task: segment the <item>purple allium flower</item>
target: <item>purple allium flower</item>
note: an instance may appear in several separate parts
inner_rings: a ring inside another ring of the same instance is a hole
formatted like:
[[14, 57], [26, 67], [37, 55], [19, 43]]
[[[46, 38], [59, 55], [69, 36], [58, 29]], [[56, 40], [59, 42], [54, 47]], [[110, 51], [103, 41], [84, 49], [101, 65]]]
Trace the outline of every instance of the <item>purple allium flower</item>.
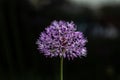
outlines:
[[47, 27], [44, 32], [41, 33], [39, 38], [36, 43], [38, 46], [38, 50], [42, 52], [45, 56], [50, 57], [56, 57], [58, 56], [70, 59], [72, 59], [83, 56], [86, 56], [86, 50], [87, 52], [85, 45], [87, 41], [86, 37], [85, 39], [83, 33], [75, 30], [77, 29], [76, 25], [72, 22], [58, 21], [53, 21], [50, 26]]

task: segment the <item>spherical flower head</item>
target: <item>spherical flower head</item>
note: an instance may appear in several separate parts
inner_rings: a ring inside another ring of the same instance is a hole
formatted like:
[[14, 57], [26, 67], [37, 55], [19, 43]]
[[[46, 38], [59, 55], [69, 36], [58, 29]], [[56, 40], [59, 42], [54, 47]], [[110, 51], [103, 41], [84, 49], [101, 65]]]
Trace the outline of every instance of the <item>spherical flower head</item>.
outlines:
[[58, 56], [70, 59], [72, 59], [83, 56], [86, 56], [87, 52], [86, 54], [87, 51], [85, 45], [87, 41], [86, 37], [85, 39], [83, 33], [75, 30], [77, 30], [77, 29], [76, 25], [72, 22], [60, 21], [53, 21], [46, 29], [45, 27], [45, 31], [40, 34], [39, 39], [38, 38], [36, 43], [38, 46], [38, 50], [47, 57], [56, 57]]

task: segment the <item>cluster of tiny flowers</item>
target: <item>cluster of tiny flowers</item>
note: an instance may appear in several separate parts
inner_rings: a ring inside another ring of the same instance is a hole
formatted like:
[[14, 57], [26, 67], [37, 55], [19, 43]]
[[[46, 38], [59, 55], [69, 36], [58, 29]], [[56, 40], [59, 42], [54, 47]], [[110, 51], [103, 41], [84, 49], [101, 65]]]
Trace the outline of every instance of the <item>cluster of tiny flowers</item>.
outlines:
[[86, 50], [87, 52], [85, 45], [87, 41], [86, 37], [85, 39], [83, 33], [75, 30], [77, 30], [77, 29], [76, 25], [72, 22], [60, 21], [53, 21], [50, 25], [49, 27], [45, 28], [45, 31], [40, 34], [39, 39], [38, 38], [36, 43], [38, 46], [38, 50], [43, 53], [46, 57], [56, 57], [58, 56], [70, 59], [72, 59], [83, 56], [86, 56]]

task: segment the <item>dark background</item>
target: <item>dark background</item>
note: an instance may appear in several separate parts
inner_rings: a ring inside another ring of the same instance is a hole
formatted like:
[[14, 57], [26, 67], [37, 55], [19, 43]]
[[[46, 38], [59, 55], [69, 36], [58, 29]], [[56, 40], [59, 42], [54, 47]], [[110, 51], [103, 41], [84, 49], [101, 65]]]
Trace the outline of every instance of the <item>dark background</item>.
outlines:
[[87, 57], [79, 58], [70, 61], [66, 59], [64, 59], [64, 80], [120, 80], [120, 32], [119, 34], [120, 28], [120, 5], [118, 4], [107, 4], [102, 6], [98, 9], [94, 9], [94, 10], [86, 4], [77, 5], [73, 3], [70, 3], [69, 0], [35, 0], [38, 2], [34, 2], [34, 0], [23, 0], [0, 0], [0, 47], [1, 45], [0, 52], [0, 80], [59, 80], [59, 58], [47, 58], [40, 54], [35, 43], [39, 36], [40, 32], [42, 32], [46, 26], [47, 27], [53, 20], [59, 20], [74, 21], [77, 26], [78, 26], [78, 30], [82, 31], [88, 39], [88, 42], [86, 46], [88, 51], [88, 53]]

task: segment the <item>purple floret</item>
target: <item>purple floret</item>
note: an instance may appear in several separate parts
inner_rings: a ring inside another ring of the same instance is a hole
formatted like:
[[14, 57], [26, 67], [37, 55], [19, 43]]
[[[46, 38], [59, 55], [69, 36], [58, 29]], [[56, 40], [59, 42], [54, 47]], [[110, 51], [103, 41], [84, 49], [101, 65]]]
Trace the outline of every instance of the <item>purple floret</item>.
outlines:
[[50, 57], [56, 57], [58, 56], [70, 59], [72, 59], [83, 56], [86, 56], [87, 52], [86, 54], [87, 51], [85, 45], [87, 41], [86, 37], [85, 39], [83, 33], [75, 30], [77, 30], [77, 29], [76, 25], [72, 22], [58, 21], [53, 21], [50, 26], [45, 29], [45, 31], [40, 34], [39, 39], [38, 38], [36, 43], [38, 46], [38, 50], [42, 52], [45, 56]]

